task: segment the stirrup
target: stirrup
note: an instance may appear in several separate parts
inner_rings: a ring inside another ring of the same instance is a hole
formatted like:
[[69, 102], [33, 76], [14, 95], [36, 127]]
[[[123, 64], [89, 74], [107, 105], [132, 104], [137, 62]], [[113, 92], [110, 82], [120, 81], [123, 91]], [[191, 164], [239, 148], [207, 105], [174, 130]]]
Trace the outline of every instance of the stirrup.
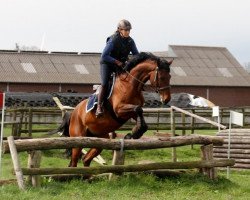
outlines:
[[101, 107], [97, 106], [96, 113], [95, 114], [97, 118], [102, 116], [104, 113], [103, 108], [100, 106]]

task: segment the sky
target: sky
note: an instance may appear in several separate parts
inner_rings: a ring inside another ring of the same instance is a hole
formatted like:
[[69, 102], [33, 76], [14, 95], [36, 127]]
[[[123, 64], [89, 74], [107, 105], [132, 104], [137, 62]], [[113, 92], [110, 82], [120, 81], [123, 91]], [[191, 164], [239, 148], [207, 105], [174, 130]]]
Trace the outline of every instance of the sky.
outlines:
[[131, 36], [135, 41], [139, 51], [168, 51], [168, 45], [185, 45], [226, 47], [243, 66], [245, 62], [250, 62], [250, 0], [137, 0], [0, 0], [0, 49], [15, 49], [15, 42], [22, 46], [35, 46], [46, 51], [100, 52], [102, 52], [105, 45], [106, 38], [112, 34], [116, 30], [119, 20], [126, 19], [130, 21], [132, 25]]

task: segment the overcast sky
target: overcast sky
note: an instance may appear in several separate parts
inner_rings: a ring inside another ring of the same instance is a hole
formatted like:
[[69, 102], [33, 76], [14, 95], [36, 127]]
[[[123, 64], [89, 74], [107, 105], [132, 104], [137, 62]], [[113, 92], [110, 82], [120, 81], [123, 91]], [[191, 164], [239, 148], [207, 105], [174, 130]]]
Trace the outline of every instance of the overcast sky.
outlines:
[[17, 42], [19, 45], [34, 46], [40, 47], [43, 43], [43, 50], [54, 51], [100, 52], [104, 49], [106, 37], [115, 32], [118, 21], [124, 18], [129, 20], [132, 24], [133, 28], [131, 34], [137, 45], [139, 51], [164, 51], [168, 50], [168, 45], [188, 45], [211, 46], [219, 46], [226, 47], [236, 58], [242, 64], [250, 61], [250, 0], [137, 0], [0, 0], [0, 49], [14, 49]]

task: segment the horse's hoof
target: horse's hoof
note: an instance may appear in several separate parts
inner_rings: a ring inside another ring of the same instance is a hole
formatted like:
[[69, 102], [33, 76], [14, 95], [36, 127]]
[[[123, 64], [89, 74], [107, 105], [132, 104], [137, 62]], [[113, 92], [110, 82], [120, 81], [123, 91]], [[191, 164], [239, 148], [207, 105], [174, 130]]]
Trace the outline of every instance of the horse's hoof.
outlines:
[[124, 139], [132, 139], [132, 134], [131, 133], [127, 133], [129, 134], [125, 135]]

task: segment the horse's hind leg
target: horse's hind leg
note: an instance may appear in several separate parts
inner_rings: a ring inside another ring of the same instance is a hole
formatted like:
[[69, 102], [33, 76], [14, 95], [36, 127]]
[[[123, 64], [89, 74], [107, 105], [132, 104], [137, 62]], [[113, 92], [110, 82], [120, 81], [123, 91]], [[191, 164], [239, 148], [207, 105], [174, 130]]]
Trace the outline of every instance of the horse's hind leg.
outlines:
[[83, 163], [83, 164], [85, 167], [89, 167], [91, 162], [92, 161], [94, 157], [98, 156], [102, 151], [102, 149], [91, 148], [83, 157], [82, 159]]
[[78, 160], [81, 154], [81, 152], [82, 148], [72, 148], [72, 152], [71, 159], [69, 166], [70, 167], [77, 167]]
[[[84, 166], [86, 167], [90, 166], [90, 164], [94, 157], [98, 156], [102, 151], [102, 149], [95, 148], [91, 148], [83, 157], [82, 159], [83, 163]], [[108, 138], [109, 140], [109, 137], [110, 139], [109, 134], [105, 134], [107, 135], [102, 136], [102, 138]]]

